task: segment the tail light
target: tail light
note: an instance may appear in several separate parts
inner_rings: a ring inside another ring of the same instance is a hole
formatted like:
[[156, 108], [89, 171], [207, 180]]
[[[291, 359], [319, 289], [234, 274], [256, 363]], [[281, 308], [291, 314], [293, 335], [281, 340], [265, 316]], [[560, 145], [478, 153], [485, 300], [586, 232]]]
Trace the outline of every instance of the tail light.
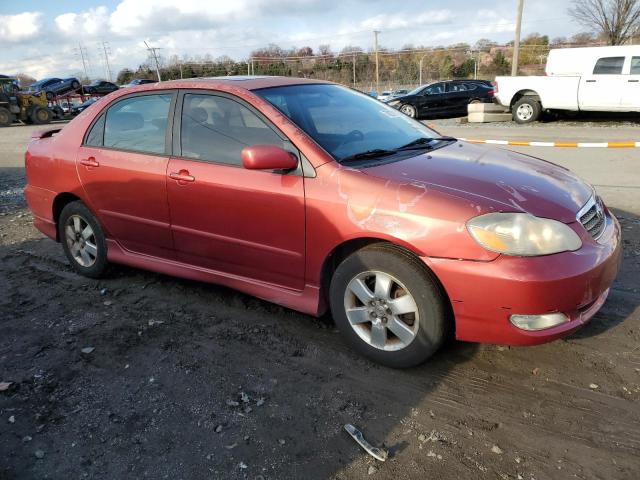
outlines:
[[489, 96], [490, 95], [495, 95], [496, 91], [495, 89], [492, 89], [487, 92]]
[[491, 93], [496, 94], [499, 92], [499, 89], [497, 81], [492, 81], [491, 83], [493, 87], [493, 89]]

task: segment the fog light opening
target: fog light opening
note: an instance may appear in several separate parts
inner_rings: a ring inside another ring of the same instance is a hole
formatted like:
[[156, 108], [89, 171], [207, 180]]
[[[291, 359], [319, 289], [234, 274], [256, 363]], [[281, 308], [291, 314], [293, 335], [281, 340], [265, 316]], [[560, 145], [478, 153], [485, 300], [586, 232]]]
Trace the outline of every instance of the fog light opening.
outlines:
[[536, 331], [551, 328], [566, 322], [570, 320], [568, 318], [565, 314], [557, 312], [558, 313], [553, 313], [538, 315], [510, 315], [510, 322], [517, 328], [528, 331]]

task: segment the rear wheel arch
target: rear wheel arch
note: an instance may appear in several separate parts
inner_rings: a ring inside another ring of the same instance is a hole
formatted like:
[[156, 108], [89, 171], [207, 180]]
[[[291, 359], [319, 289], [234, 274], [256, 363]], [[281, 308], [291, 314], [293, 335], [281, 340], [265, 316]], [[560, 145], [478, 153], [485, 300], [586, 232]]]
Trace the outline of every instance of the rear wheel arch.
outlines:
[[519, 90], [512, 98], [510, 104], [510, 108], [512, 108], [515, 104], [517, 102], [523, 97], [526, 96], [532, 97], [535, 99], [542, 105], [541, 99], [539, 94], [536, 91], [532, 90]]
[[[54, 223], [57, 227], [60, 216], [62, 211], [66, 205], [74, 201], [82, 201], [78, 196], [68, 192], [64, 192], [57, 195], [54, 199], [52, 207], [52, 216]], [[56, 233], [56, 240], [60, 241], [59, 235]]]

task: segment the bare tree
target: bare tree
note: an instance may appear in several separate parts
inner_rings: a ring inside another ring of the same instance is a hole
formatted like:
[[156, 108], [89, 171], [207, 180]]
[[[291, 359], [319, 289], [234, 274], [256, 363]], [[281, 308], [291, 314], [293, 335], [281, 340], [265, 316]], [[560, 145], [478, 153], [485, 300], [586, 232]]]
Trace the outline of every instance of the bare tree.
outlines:
[[567, 12], [579, 23], [588, 28], [597, 29], [608, 41], [610, 45], [620, 45], [626, 42], [634, 33], [640, 25], [640, 0], [573, 0], [573, 5]]

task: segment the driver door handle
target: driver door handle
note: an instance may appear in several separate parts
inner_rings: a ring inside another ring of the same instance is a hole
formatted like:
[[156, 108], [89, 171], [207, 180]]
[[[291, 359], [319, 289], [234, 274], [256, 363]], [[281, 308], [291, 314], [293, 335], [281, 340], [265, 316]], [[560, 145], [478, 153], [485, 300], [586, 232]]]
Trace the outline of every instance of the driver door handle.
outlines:
[[173, 172], [169, 173], [169, 178], [170, 178], [179, 182], [194, 182], [196, 178], [189, 174], [188, 170], [181, 170], [178, 172]]
[[88, 167], [99, 167], [99, 162], [96, 161], [94, 157], [90, 157], [86, 159], [82, 159], [78, 162], [81, 164]]

